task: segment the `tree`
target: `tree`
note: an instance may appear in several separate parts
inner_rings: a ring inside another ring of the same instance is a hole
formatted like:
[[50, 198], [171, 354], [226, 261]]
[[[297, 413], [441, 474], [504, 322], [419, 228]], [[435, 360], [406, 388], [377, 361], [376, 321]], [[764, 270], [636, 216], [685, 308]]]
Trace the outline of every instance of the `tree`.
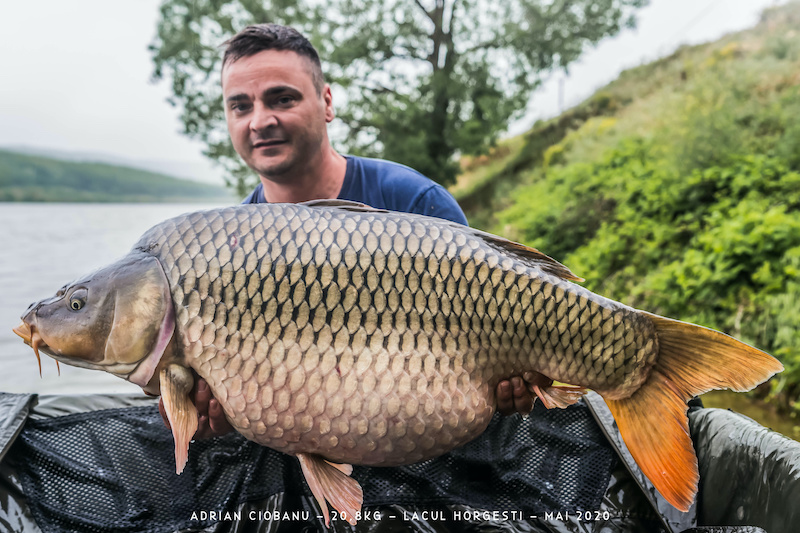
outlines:
[[205, 155], [223, 164], [229, 174], [229, 182], [241, 195], [256, 179], [237, 157], [227, 137], [219, 81], [222, 42], [246, 25], [263, 21], [291, 25], [308, 37], [319, 51], [328, 82], [335, 87], [337, 110], [342, 126], [340, 147], [350, 153], [385, 158], [409, 165], [446, 186], [454, 181], [459, 169], [454, 155], [485, 153], [513, 118], [523, 112], [528, 98], [546, 73], [566, 67], [580, 56], [585, 47], [619, 31], [623, 24], [633, 25], [633, 11], [649, 0], [329, 0], [325, 3], [316, 0], [164, 0], [156, 37], [151, 45], [155, 79], [171, 78], [173, 95], [169, 102], [180, 108], [185, 134], [206, 143]]

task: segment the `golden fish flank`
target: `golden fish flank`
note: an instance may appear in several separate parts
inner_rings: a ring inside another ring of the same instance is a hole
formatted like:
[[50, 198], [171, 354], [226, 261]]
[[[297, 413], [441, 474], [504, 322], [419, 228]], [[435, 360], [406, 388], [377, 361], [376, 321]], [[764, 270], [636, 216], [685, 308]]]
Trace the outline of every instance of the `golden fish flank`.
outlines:
[[[327, 502], [352, 517], [361, 505], [361, 492], [346, 466], [326, 462], [384, 465], [408, 464], [445, 453], [482, 433], [494, 411], [493, 389], [499, 380], [521, 374], [545, 405], [563, 407], [578, 400], [584, 387], [594, 389], [606, 398], [631, 453], [662, 494], [679, 509], [687, 509], [697, 489], [697, 468], [685, 416], [687, 398], [713, 388], [750, 389], [782, 368], [776, 360], [723, 334], [638, 311], [590, 292], [570, 282], [577, 279], [566, 267], [533, 249], [440, 219], [377, 211], [331, 200], [306, 205], [278, 204], [235, 207], [188, 214], [155, 226], [140, 239], [128, 262], [153, 266], [140, 256], [155, 257], [165, 273], [175, 313], [173, 342], [158, 362], [159, 378], [136, 378], [143, 386], [160, 388], [174, 430], [178, 471], [182, 469], [197, 417], [185, 391], [191, 388], [189, 366], [206, 379], [234, 428], [251, 440], [298, 457], [309, 485], [327, 516]], [[576, 387], [555, 387], [553, 379]]]

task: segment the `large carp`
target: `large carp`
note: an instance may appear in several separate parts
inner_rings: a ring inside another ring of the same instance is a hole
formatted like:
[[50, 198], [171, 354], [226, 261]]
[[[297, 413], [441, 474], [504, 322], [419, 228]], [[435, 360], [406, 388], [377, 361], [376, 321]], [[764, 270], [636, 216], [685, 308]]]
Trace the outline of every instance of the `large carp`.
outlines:
[[248, 205], [191, 213], [165, 221], [146, 232], [125, 258], [61, 288], [55, 296], [31, 305], [15, 331], [38, 351], [70, 365], [106, 370], [162, 396], [174, 436], [177, 472], [183, 471], [198, 415], [189, 398], [195, 373], [206, 380], [233, 427], [250, 440], [298, 457], [308, 484], [327, 517], [327, 502], [352, 520], [362, 503], [361, 487], [350, 477], [351, 465], [404, 465], [440, 455], [482, 434], [495, 410], [494, 388], [500, 380], [522, 374], [531, 389], [548, 407], [573, 404], [588, 387], [606, 399], [632, 456], [663, 496], [678, 509], [687, 510], [697, 492], [698, 470], [686, 420], [687, 399], [712, 389], [749, 390], [783, 368], [776, 359], [721, 333], [639, 311], [599, 296], [571, 282], [579, 280], [564, 266], [536, 250], [469, 228], [435, 218], [374, 210], [358, 204], [320, 200], [305, 204]]

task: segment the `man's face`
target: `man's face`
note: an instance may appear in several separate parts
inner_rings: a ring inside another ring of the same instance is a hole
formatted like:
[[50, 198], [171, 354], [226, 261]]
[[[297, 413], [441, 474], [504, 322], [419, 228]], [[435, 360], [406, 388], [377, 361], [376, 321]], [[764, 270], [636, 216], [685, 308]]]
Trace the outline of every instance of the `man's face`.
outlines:
[[323, 147], [327, 146], [327, 125], [334, 117], [330, 89], [327, 84], [319, 95], [315, 89], [312, 76], [311, 61], [291, 51], [266, 50], [225, 65], [222, 74], [222, 85], [226, 119], [233, 146], [242, 159], [261, 176], [276, 182], [285, 182], [315, 162]]

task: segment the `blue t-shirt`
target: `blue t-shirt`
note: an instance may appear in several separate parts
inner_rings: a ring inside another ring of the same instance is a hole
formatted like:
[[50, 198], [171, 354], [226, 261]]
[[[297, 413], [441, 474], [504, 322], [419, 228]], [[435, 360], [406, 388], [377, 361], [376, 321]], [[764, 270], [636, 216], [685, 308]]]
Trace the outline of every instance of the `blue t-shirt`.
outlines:
[[[345, 156], [347, 163], [345, 178], [338, 199], [360, 202], [375, 208], [432, 216], [467, 225], [466, 217], [457, 202], [445, 188], [407, 166], [383, 160], [350, 156]], [[260, 182], [255, 189], [241, 203], [265, 203], [263, 186]]]

